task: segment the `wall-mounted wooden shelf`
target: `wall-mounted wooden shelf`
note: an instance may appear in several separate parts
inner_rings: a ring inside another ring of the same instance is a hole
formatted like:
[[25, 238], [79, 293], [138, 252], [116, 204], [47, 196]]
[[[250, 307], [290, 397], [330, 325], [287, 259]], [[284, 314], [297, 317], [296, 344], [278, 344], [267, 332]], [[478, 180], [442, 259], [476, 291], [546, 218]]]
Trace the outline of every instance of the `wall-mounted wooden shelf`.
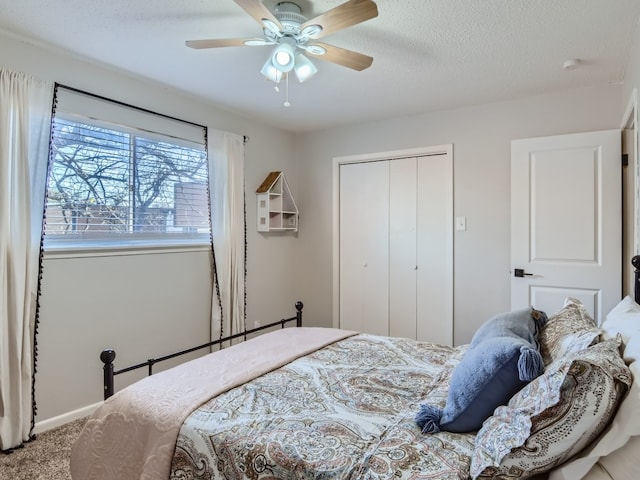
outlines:
[[279, 171], [269, 173], [256, 192], [257, 196], [257, 231], [262, 232], [293, 231], [297, 233], [298, 227], [298, 220], [299, 214], [289, 186], [283, 173]]

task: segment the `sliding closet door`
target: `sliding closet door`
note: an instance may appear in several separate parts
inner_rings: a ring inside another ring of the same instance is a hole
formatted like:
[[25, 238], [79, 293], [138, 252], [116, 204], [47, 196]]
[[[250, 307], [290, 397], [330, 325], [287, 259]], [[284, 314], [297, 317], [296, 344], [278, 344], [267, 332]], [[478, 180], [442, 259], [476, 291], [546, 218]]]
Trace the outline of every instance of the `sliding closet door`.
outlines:
[[417, 248], [416, 252], [417, 276], [416, 314], [417, 320], [417, 339], [434, 343], [453, 345], [453, 162], [450, 154], [424, 156], [418, 159], [417, 170]]
[[453, 287], [452, 280], [453, 262], [453, 227], [452, 222], [453, 208], [452, 162], [448, 155], [434, 155], [414, 158], [396, 159], [389, 162], [389, 324], [390, 335], [452, 345], [453, 339]]
[[449, 345], [453, 344], [453, 176], [452, 157], [449, 152], [432, 155], [339, 164], [339, 327], [370, 333], [410, 338]]
[[416, 338], [417, 331], [416, 312], [417, 277], [418, 267], [416, 255], [417, 243], [417, 158], [405, 158], [386, 162], [389, 163], [389, 319], [389, 335], [399, 337]]
[[381, 161], [340, 165], [340, 248], [340, 297], [339, 302], [340, 328], [366, 332], [375, 334], [388, 335], [389, 243], [389, 162]]

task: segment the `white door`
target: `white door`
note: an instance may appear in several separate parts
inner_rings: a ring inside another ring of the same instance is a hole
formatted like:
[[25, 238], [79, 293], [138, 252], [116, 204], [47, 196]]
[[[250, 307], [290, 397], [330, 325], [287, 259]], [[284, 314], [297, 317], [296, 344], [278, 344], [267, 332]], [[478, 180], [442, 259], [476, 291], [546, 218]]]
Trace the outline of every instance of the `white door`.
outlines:
[[396, 337], [416, 338], [417, 330], [416, 314], [417, 278], [417, 201], [417, 158], [403, 158], [384, 163], [389, 163], [389, 306], [389, 335]]
[[344, 164], [340, 166], [340, 216], [339, 221], [340, 235], [339, 239], [340, 289], [340, 328], [388, 336], [389, 238], [389, 162], [367, 162], [361, 163]]
[[417, 176], [418, 182], [417, 209], [418, 215], [417, 238], [417, 282], [418, 286], [417, 297], [417, 339], [446, 345], [453, 345], [453, 161], [451, 153], [444, 155], [427, 156], [419, 159]]
[[620, 163], [621, 141], [619, 130], [604, 131], [518, 140], [512, 141], [511, 180], [511, 306], [516, 309], [530, 304], [550, 314], [561, 308], [565, 297], [570, 296], [582, 301], [596, 321], [602, 321], [606, 313], [621, 299], [621, 168]]
[[339, 327], [363, 332], [409, 338], [451, 345], [453, 341], [453, 168], [451, 152], [430, 155], [363, 162], [346, 163], [339, 165]]
[[404, 337], [448, 345], [453, 345], [453, 200], [452, 161], [449, 154], [436, 155], [390, 160], [389, 249], [389, 328], [391, 336]]

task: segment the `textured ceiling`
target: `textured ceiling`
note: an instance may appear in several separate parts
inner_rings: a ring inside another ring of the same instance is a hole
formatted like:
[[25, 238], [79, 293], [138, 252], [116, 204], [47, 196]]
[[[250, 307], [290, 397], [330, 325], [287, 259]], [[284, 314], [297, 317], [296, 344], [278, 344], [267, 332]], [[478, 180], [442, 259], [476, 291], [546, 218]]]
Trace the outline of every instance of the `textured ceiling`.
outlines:
[[[379, 17], [328, 36], [321, 41], [374, 56], [373, 66], [360, 72], [314, 59], [320, 73], [302, 85], [292, 78], [289, 87], [290, 108], [284, 108], [284, 84], [278, 94], [259, 72], [272, 47], [236, 47], [201, 50], [188, 49], [184, 44], [185, 39], [261, 37], [261, 26], [232, 0], [67, 0], [55, 2], [44, 0], [0, 0], [0, 29], [55, 46], [190, 93], [245, 116], [294, 132], [312, 131], [337, 125], [510, 99], [571, 88], [622, 82], [631, 42], [640, 17], [640, 0], [377, 0]], [[298, 0], [308, 19], [341, 4], [342, 0]], [[580, 59], [580, 69], [562, 70], [563, 61], [574, 58]], [[270, 9], [277, 1], [263, 0]]]

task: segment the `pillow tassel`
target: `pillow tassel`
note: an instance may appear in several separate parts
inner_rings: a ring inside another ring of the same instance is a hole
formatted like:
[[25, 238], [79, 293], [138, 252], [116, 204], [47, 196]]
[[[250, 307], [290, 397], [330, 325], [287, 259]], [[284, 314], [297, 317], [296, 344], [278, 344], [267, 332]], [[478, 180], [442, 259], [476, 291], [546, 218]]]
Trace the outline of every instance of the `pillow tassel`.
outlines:
[[544, 363], [541, 355], [538, 350], [523, 345], [520, 350], [520, 356], [518, 360], [518, 371], [520, 380], [525, 381], [531, 381], [544, 372]]
[[422, 404], [418, 413], [415, 418], [416, 422], [421, 429], [423, 433], [436, 433], [440, 432], [440, 427], [439, 425], [442, 414], [442, 409], [426, 404]]
[[543, 328], [546, 324], [548, 322], [548, 318], [545, 312], [540, 310], [532, 309], [531, 316], [534, 321], [537, 330], [539, 330]]

